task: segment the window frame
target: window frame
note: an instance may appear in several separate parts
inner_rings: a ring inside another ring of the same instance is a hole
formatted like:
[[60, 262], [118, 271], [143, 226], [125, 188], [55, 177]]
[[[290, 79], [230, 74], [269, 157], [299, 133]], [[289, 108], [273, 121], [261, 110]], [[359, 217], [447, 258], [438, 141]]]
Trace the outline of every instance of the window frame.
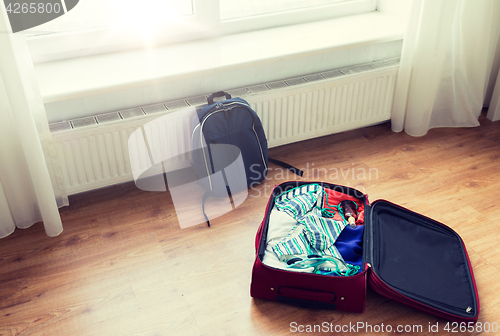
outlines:
[[377, 0], [354, 0], [332, 4], [273, 13], [221, 21], [219, 12], [220, 0], [192, 0], [194, 14], [186, 17], [180, 22], [160, 24], [157, 28], [157, 33], [150, 39], [146, 38], [132, 28], [117, 28], [108, 27], [90, 30], [49, 34], [33, 35], [28, 34], [27, 41], [34, 62], [42, 62], [60, 60], [68, 58], [94, 55], [103, 53], [116, 52], [139, 48], [152, 48], [172, 43], [177, 43], [251, 31], [336, 18], [374, 11], [377, 9]]

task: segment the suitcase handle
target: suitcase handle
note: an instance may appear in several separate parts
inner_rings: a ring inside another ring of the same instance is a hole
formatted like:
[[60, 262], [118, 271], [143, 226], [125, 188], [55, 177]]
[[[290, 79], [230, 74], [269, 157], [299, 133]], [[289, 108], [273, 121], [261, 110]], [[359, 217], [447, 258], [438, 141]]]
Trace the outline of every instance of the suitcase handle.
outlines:
[[217, 97], [221, 97], [225, 96], [226, 99], [231, 99], [231, 95], [228, 93], [223, 91], [219, 91], [212, 94], [207, 98], [208, 105], [212, 105], [214, 103], [213, 99]]
[[291, 298], [307, 300], [315, 300], [323, 302], [334, 302], [336, 299], [336, 294], [332, 292], [315, 291], [311, 290], [304, 289], [291, 287], [280, 286], [278, 289], [278, 295], [282, 295], [282, 296]]
[[284, 287], [282, 286], [278, 288], [278, 295], [275, 299], [280, 302], [297, 305], [310, 308], [331, 309], [336, 310], [336, 304], [332, 303], [336, 300], [336, 295], [332, 292], [328, 292], [314, 291], [296, 288], [288, 287]]

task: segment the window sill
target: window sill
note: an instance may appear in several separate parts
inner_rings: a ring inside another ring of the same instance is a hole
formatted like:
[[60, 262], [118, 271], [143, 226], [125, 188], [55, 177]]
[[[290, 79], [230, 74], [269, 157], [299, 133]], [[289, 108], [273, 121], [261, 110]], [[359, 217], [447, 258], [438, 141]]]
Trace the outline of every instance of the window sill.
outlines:
[[[403, 40], [404, 22], [395, 16], [378, 12], [370, 13], [323, 21], [251, 32], [166, 46], [148, 50], [138, 50], [41, 63], [34, 64], [39, 83], [41, 93], [51, 121], [67, 119], [63, 116], [55, 117], [64, 107], [75, 106], [75, 103], [93, 97], [97, 100], [95, 105], [82, 112], [87, 115], [133, 107], [129, 104], [146, 105], [172, 99], [183, 98], [206, 93], [206, 87], [193, 88], [193, 83], [189, 86], [192, 92], [185, 92], [183, 97], [176, 97], [180, 93], [172, 91], [159, 94], [153, 91], [167, 88], [160, 85], [189, 79], [205, 77], [223, 72], [274, 64], [285, 61], [365, 47], [372, 45]], [[129, 95], [137, 90], [137, 100], [118, 102], [120, 97], [112, 94], [119, 92]], [[257, 74], [246, 79], [251, 84], [262, 82]], [[288, 69], [293, 76], [293, 71], [306, 72], [311, 70], [303, 69]], [[224, 82], [223, 88], [232, 89], [231, 83]]]

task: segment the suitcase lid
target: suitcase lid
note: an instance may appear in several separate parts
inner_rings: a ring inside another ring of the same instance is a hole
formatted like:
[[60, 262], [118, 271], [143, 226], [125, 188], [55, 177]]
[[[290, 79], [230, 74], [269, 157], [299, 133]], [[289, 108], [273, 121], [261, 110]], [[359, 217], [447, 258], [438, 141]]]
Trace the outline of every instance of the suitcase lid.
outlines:
[[365, 248], [367, 252], [365, 259], [371, 269], [369, 277], [371, 286], [382, 295], [439, 316], [458, 321], [476, 321], [479, 313], [479, 304], [472, 270], [463, 241], [457, 233], [445, 225], [408, 209], [384, 200], [377, 200], [371, 204], [370, 211], [365, 211]]

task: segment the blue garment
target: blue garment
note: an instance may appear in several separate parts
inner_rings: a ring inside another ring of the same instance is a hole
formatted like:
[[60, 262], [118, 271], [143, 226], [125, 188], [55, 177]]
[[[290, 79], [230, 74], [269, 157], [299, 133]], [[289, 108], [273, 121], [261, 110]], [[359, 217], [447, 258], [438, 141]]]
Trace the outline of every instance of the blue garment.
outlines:
[[362, 248], [363, 226], [361, 225], [356, 226], [353, 230], [348, 224], [337, 239], [335, 245], [342, 256], [347, 263], [358, 266], [362, 269]]

